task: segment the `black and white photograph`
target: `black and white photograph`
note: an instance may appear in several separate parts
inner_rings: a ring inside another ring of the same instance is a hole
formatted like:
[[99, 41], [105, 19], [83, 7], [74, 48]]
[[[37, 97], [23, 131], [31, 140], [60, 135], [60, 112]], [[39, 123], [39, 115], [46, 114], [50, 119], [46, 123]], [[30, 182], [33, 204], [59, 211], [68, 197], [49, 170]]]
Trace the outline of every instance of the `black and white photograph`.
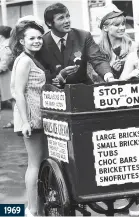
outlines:
[[132, 217], [139, 216], [139, 11], [139, 0], [0, 0], [0, 216], [24, 216], [28, 217], [43, 216], [127, 216]]

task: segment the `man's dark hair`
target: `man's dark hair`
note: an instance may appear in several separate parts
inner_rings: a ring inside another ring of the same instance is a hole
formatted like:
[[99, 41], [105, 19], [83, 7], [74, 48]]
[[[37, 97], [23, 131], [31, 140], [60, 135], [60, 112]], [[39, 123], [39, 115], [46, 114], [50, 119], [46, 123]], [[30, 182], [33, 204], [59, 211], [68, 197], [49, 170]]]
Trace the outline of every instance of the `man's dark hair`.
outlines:
[[50, 27], [48, 23], [54, 24], [53, 23], [53, 19], [54, 15], [60, 13], [64, 13], [68, 11], [68, 8], [64, 5], [61, 3], [56, 3], [54, 4], [53, 4], [47, 7], [44, 12], [44, 20], [46, 24], [48, 27], [49, 28], [51, 29], [51, 25]]
[[0, 28], [0, 35], [1, 35], [7, 39], [11, 36], [10, 35], [12, 28], [8, 26], [5, 26], [1, 25]]

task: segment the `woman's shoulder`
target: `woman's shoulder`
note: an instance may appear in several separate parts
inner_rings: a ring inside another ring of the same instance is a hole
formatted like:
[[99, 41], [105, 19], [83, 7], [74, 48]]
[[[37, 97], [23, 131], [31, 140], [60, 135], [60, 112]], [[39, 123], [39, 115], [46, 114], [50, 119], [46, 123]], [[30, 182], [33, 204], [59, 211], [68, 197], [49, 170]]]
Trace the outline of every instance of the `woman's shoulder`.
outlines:
[[25, 61], [31, 61], [32, 60], [28, 55], [27, 56], [25, 52], [22, 52], [17, 58], [22, 60]]
[[16, 58], [13, 65], [12, 71], [15, 72], [19, 66], [21, 68], [22, 66], [22, 70], [24, 67], [24, 69], [28, 67], [31, 67], [31, 61], [29, 57], [23, 53], [22, 53], [17, 57]]
[[16, 65], [20, 63], [21, 64], [31, 64], [32, 61], [30, 57], [23, 52], [15, 59], [15, 63], [14, 64]]

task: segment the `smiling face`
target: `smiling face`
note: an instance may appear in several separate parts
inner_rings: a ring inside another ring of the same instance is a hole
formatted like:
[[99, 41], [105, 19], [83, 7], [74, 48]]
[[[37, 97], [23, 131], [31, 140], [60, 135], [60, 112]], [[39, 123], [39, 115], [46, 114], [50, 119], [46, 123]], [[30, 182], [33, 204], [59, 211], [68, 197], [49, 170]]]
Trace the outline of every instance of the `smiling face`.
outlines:
[[69, 11], [64, 12], [66, 13], [59, 13], [54, 15], [53, 18], [53, 24], [48, 24], [51, 25], [51, 30], [52, 28], [53, 33], [59, 37], [63, 37], [66, 33], [70, 32], [71, 28], [71, 23], [70, 18]]
[[114, 36], [116, 38], [122, 38], [125, 33], [126, 28], [125, 23], [126, 25], [125, 20], [125, 19], [122, 15], [121, 17], [115, 18], [115, 20], [109, 27], [109, 35]]
[[29, 28], [25, 31], [24, 35], [24, 39], [21, 39], [20, 42], [23, 46], [25, 51], [30, 54], [33, 55], [38, 51], [41, 49], [43, 43], [42, 34], [39, 30], [31, 28]]
[[118, 38], [122, 38], [125, 33], [126, 26], [125, 25], [125, 20], [124, 16], [119, 16], [121, 17], [117, 17], [112, 19], [106, 22], [110, 22], [109, 23], [106, 28], [106, 25], [105, 28], [108, 33], [110, 37]]

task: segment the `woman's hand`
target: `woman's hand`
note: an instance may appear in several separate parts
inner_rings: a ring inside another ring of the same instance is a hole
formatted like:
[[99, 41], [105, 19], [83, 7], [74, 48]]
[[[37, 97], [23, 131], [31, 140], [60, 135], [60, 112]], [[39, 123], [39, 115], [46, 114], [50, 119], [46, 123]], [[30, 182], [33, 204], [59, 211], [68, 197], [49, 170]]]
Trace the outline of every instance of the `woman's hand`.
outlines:
[[29, 138], [31, 135], [31, 127], [29, 123], [28, 122], [24, 124], [23, 123], [22, 132], [23, 136], [24, 134], [24, 137]]
[[61, 70], [60, 73], [65, 80], [69, 75], [74, 74], [77, 72], [80, 66], [79, 65], [75, 65], [73, 66], [68, 66]]
[[113, 63], [112, 67], [114, 70], [119, 72], [122, 66], [121, 60], [119, 59], [117, 60]]

